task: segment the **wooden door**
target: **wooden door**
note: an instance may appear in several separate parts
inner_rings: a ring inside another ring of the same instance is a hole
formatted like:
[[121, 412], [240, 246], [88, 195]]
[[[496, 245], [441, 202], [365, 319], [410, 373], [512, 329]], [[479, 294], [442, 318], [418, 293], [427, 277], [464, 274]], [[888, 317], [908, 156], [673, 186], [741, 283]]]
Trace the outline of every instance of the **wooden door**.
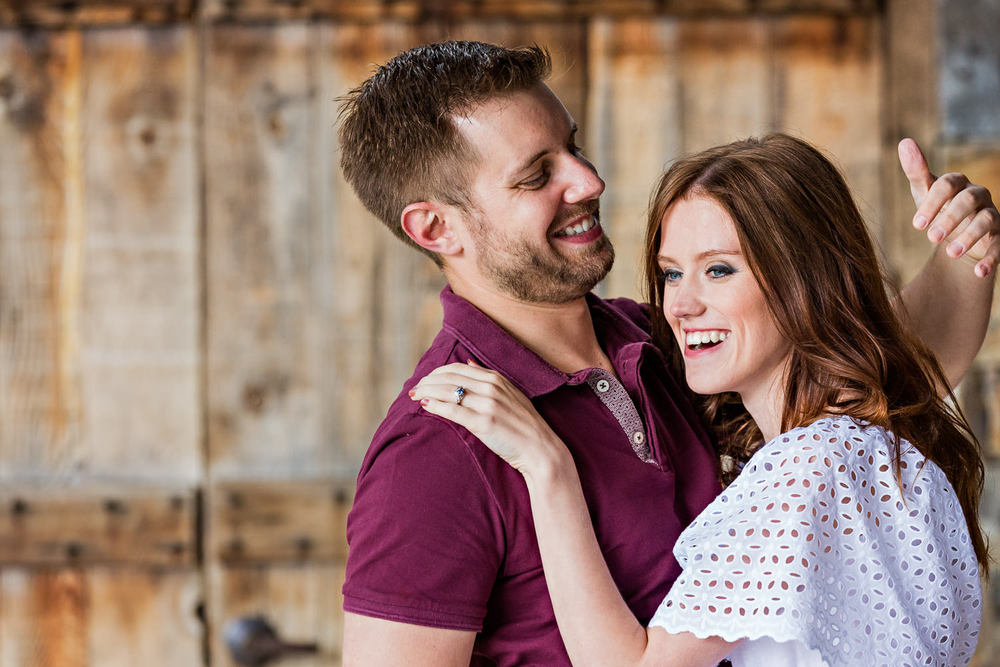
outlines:
[[193, 29], [184, 25], [133, 31], [105, 29], [26, 32], [0, 29], [0, 444], [0, 665], [190, 665], [202, 662], [201, 578], [196, 551], [196, 517], [202, 472], [197, 149], [195, 132], [197, 55]]
[[[0, 40], [0, 667], [95, 665], [234, 665], [224, 634], [236, 618], [265, 616], [285, 640], [316, 644], [317, 653], [286, 663], [327, 667], [340, 664], [344, 529], [357, 469], [373, 430], [439, 326], [441, 276], [432, 264], [394, 238], [358, 204], [337, 168], [336, 98], [370, 75], [374, 65], [415, 44], [447, 38], [547, 45], [555, 59], [551, 84], [582, 128], [583, 147], [607, 183], [602, 217], [619, 252], [616, 267], [600, 289], [606, 295], [639, 296], [638, 256], [650, 186], [670, 157], [769, 130], [789, 130], [827, 149], [842, 166], [894, 268], [905, 278], [921, 263], [927, 247], [905, 224], [911, 204], [895, 163], [894, 138], [903, 133], [933, 139], [932, 64], [918, 45], [931, 31], [930, 0], [916, 13], [891, 3], [826, 0], [803, 2], [578, 2], [567, 0], [492, 2], [159, 0], [13, 3], [0, 0], [0, 25]], [[978, 398], [994, 395], [995, 373], [983, 372]]]

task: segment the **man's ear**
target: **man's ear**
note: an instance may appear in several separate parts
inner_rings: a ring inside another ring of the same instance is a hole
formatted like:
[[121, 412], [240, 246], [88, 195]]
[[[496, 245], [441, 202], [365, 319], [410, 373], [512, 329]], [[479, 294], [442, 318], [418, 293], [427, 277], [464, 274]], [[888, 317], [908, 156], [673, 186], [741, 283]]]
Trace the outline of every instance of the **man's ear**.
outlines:
[[462, 251], [462, 245], [454, 227], [453, 215], [449, 209], [434, 202], [415, 202], [406, 206], [401, 213], [401, 224], [404, 231], [411, 239], [421, 247], [443, 256], [452, 256]]

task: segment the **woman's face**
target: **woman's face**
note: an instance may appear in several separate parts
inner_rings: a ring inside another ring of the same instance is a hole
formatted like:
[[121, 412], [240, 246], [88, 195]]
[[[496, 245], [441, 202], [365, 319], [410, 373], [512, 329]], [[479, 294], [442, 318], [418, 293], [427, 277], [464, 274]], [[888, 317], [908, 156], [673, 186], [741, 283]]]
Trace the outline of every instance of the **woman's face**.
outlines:
[[751, 402], [772, 397], [780, 390], [784, 369], [790, 354], [790, 346], [777, 329], [761, 288], [745, 261], [733, 221], [715, 201], [703, 196], [689, 195], [674, 202], [668, 209], [662, 222], [658, 260], [664, 282], [664, 313], [684, 355], [687, 383], [696, 393], [738, 392], [749, 409]]

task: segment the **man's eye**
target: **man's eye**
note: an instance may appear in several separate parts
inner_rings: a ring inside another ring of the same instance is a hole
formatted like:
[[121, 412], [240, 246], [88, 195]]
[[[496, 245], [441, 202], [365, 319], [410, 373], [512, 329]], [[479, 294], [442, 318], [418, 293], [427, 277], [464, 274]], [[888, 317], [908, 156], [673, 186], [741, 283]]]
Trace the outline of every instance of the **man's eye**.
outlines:
[[662, 279], [666, 284], [670, 284], [675, 283], [681, 279], [682, 275], [681, 271], [674, 269], [667, 269], [662, 272]]
[[545, 185], [549, 177], [549, 173], [547, 169], [541, 171], [538, 175], [521, 183], [522, 186], [530, 189], [539, 188]]
[[726, 264], [717, 264], [709, 267], [706, 271], [708, 275], [714, 278], [719, 278], [731, 275], [736, 272], [734, 268]]

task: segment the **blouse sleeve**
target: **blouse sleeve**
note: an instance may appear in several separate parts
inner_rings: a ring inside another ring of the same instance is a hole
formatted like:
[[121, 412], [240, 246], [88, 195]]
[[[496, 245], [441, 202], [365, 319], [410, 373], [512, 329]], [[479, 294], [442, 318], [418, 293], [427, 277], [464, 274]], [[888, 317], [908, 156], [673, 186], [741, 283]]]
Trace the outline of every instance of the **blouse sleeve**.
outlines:
[[901, 484], [894, 478], [889, 433], [844, 418], [827, 420], [783, 434], [758, 451], [739, 477], [683, 534], [674, 551], [684, 570], [649, 624], [674, 632], [689, 631], [701, 637], [716, 635], [729, 639], [766, 637], [780, 642], [797, 641], [820, 651], [829, 664], [903, 664], [908, 656], [918, 664], [964, 664], [972, 656], [978, 627], [980, 593], [975, 558], [958, 501], [939, 467], [907, 454]]

